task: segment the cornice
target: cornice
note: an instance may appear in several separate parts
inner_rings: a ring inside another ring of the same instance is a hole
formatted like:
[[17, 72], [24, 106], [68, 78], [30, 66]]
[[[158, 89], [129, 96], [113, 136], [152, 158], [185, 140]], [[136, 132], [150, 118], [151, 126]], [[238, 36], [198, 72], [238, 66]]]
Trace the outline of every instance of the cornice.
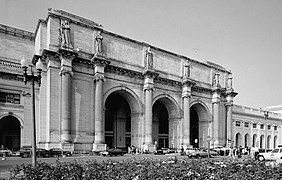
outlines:
[[30, 41], [34, 41], [35, 39], [35, 34], [30, 32], [15, 28], [3, 25], [4, 24], [0, 24], [0, 33], [2, 33], [18, 37], [24, 38], [30, 40]]
[[165, 78], [160, 77], [156, 77], [154, 80], [155, 83], [165, 84], [166, 85], [173, 86], [177, 86], [181, 87], [182, 85], [182, 83], [178, 81], [172, 80]]
[[197, 86], [193, 86], [192, 89], [192, 91], [194, 91], [207, 94], [211, 94], [212, 93], [212, 89], [201, 87]]

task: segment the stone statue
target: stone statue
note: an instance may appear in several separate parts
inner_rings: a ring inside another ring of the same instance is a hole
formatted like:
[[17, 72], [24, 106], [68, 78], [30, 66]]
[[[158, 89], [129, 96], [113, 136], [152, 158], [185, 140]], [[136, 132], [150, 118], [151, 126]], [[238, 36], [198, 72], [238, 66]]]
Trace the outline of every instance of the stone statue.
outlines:
[[190, 77], [190, 64], [187, 60], [184, 64], [183, 75], [183, 77]]
[[232, 74], [229, 74], [227, 80], [226, 89], [228, 90], [232, 90], [233, 89], [232, 86], [232, 78], [233, 80]]
[[71, 43], [70, 28], [69, 22], [66, 20], [62, 21], [61, 20], [60, 35], [60, 46], [65, 48], [69, 48], [72, 49], [73, 47]]
[[96, 53], [102, 53], [102, 44], [103, 38], [101, 34], [101, 31], [99, 31], [95, 38], [96, 46]]
[[147, 68], [153, 68], [153, 54], [151, 50], [150, 51], [150, 47], [149, 46], [146, 52], [146, 58]]
[[216, 72], [218, 73], [215, 73], [213, 83], [213, 85], [218, 86], [219, 84], [219, 79], [220, 73]]

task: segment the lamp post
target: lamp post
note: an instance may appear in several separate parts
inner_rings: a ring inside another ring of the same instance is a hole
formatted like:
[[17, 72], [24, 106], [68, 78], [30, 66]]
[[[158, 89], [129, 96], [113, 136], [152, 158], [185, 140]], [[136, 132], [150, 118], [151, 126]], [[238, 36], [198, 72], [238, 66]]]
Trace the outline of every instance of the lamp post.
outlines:
[[212, 139], [210, 136], [207, 136], [208, 150], [208, 160], [210, 160], [210, 143]]
[[266, 122], [268, 118], [269, 114], [269, 111], [264, 111], [265, 125], [265, 152], [267, 152], [266, 147], [267, 149], [267, 125], [266, 127], [267, 123], [266, 125], [267, 122]]
[[[42, 62], [40, 58], [39, 59], [35, 66], [37, 70], [37, 75], [35, 75], [33, 71], [34, 65], [28, 60], [23, 57], [23, 58], [21, 61], [21, 65], [23, 69], [23, 80], [26, 86], [26, 84], [29, 80], [31, 84], [31, 85], [32, 111], [31, 109], [32, 115], [32, 157], [32, 165], [35, 166], [36, 166], [36, 130], [35, 111], [35, 93], [34, 86], [36, 81], [40, 87], [41, 83], [41, 74], [43, 66]], [[27, 73], [28, 69], [29, 66], [30, 68], [30, 74]]]

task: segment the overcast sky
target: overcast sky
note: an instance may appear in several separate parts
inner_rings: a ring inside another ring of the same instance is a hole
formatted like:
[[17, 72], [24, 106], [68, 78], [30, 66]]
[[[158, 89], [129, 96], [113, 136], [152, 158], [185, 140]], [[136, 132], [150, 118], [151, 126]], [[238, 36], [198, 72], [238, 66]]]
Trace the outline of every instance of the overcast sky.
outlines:
[[232, 71], [234, 88], [239, 94], [234, 100], [235, 104], [256, 108], [265, 108], [266, 106], [282, 104], [282, 0], [162, 0], [76, 0], [62, 0], [58, 1], [48, 0], [0, 0], [0, 24], [6, 25], [29, 31], [34, 32], [38, 19], [45, 19], [47, 15], [47, 8], [61, 9], [94, 21], [103, 25], [106, 30], [138, 41], [142, 41], [166, 50], [194, 59], [201, 61], [211, 61], [220, 65]]

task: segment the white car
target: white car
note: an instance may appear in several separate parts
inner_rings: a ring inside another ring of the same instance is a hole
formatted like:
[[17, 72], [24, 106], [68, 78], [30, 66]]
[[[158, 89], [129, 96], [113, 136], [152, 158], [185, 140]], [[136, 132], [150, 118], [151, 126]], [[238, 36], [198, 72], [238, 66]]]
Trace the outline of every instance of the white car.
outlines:
[[278, 147], [280, 148], [273, 149], [271, 152], [261, 153], [258, 154], [257, 158], [259, 161], [270, 160], [282, 159], [282, 147]]

